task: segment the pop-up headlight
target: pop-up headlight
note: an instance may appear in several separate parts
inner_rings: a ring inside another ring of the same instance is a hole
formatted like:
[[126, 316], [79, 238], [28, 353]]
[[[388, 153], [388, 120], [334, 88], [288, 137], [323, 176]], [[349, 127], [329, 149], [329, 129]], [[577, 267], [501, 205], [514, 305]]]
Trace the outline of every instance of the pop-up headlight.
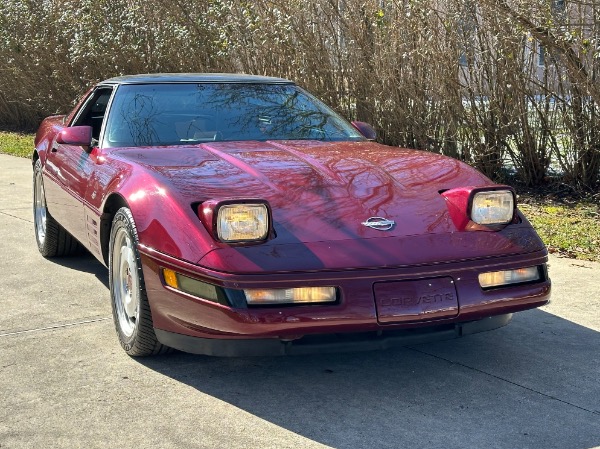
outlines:
[[499, 225], [506, 224], [512, 221], [515, 209], [513, 192], [509, 190], [497, 190], [493, 191], [483, 191], [475, 193], [472, 200], [471, 211], [471, 219], [476, 223], [484, 225]]
[[217, 216], [217, 233], [220, 240], [227, 242], [251, 241], [264, 240], [267, 236], [269, 227], [268, 212], [267, 208], [265, 204], [229, 204], [219, 208]]
[[514, 191], [509, 186], [474, 187], [462, 187], [446, 190], [440, 192], [446, 201], [450, 217], [459, 231], [497, 231], [515, 220], [516, 203]]
[[271, 231], [271, 216], [267, 201], [262, 200], [209, 200], [201, 204], [198, 210], [199, 216], [205, 226], [212, 234], [216, 240], [227, 243], [259, 242], [267, 239]]

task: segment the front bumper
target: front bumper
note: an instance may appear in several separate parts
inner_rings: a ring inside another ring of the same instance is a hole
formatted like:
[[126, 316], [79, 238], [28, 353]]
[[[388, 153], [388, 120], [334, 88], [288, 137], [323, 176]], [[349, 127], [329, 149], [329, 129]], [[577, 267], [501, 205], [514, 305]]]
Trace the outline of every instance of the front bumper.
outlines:
[[313, 335], [290, 341], [275, 339], [223, 339], [201, 338], [155, 329], [156, 335], [160, 342], [170, 347], [190, 353], [224, 357], [256, 356], [297, 355], [317, 353], [331, 353], [378, 350], [430, 342], [455, 339], [463, 336], [495, 329], [504, 326], [509, 323], [512, 318], [512, 313], [490, 317], [477, 321], [392, 331]]
[[[503, 316], [544, 305], [549, 301], [551, 285], [547, 277], [536, 283], [484, 290], [479, 286], [478, 275], [484, 271], [508, 270], [531, 266], [545, 266], [547, 255], [546, 251], [457, 262], [390, 268], [269, 274], [233, 274], [211, 270], [179, 260], [144, 247], [140, 248], [146, 288], [157, 336], [162, 343], [188, 352], [219, 355], [250, 355], [300, 353], [314, 349], [339, 351], [351, 346], [355, 349], [372, 349], [442, 338], [452, 338], [472, 332], [468, 329], [488, 330], [508, 323]], [[340, 302], [332, 305], [278, 306], [255, 308], [233, 308], [166, 288], [161, 279], [161, 268], [168, 268], [209, 283], [232, 289], [255, 288], [286, 288], [306, 286], [338, 286], [340, 293]], [[417, 319], [382, 323], [378, 318], [374, 295], [374, 285], [381, 282], [432, 279], [430, 278], [450, 278], [454, 280], [459, 306], [455, 316], [433, 319], [424, 316]]]

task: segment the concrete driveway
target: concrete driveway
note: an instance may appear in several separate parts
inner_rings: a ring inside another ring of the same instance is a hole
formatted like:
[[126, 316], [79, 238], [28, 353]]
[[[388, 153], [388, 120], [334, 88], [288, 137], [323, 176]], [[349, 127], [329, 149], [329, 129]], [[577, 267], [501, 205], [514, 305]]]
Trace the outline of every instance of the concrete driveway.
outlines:
[[121, 350], [112, 327], [106, 269], [89, 256], [46, 260], [39, 255], [34, 240], [31, 207], [31, 162], [0, 154], [0, 420], [0, 448], [323, 448], [483, 448], [589, 449], [600, 445], [600, 264], [551, 257], [551, 274], [554, 284], [553, 302], [544, 308], [517, 314], [508, 327], [455, 340], [378, 352], [272, 358], [221, 359], [178, 353], [157, 358], [131, 359]]

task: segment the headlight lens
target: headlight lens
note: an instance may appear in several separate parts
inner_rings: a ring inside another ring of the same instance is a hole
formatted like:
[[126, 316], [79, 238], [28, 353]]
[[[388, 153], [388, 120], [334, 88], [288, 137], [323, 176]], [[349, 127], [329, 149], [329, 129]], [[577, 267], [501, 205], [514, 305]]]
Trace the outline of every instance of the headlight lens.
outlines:
[[219, 208], [217, 219], [217, 233], [220, 240], [227, 242], [252, 241], [264, 240], [267, 236], [269, 227], [268, 211], [265, 204], [228, 204]]
[[530, 267], [513, 270], [498, 271], [479, 274], [479, 282], [482, 288], [488, 288], [533, 281], [540, 280], [540, 273], [538, 267], [534, 266], [535, 267]]
[[515, 206], [513, 193], [508, 190], [498, 190], [496, 191], [486, 191], [475, 193], [472, 203], [471, 212], [471, 220], [476, 223], [484, 225], [507, 224], [513, 219]]
[[298, 303], [320, 303], [335, 302], [337, 298], [335, 287], [304, 287], [302, 288], [278, 289], [244, 289], [247, 302], [250, 305], [279, 304]]

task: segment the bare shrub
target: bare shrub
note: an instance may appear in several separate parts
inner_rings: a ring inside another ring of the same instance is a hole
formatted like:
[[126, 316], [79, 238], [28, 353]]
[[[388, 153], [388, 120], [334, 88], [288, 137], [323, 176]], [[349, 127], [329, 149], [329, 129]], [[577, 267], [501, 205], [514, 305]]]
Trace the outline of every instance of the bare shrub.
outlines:
[[512, 170], [525, 184], [536, 185], [546, 182], [548, 175], [560, 171], [566, 181], [580, 188], [597, 188], [600, 169], [599, 126], [600, 0], [570, 0], [563, 9], [562, 2], [543, 0], [385, 0], [215, 0], [191, 3], [180, 0], [4, 0], [0, 8], [0, 127], [34, 127], [44, 115], [69, 110], [75, 97], [95, 81], [120, 74], [155, 72], [233, 71], [283, 77], [295, 80], [349, 118], [372, 122], [384, 143], [439, 152], [467, 161], [499, 181]]

